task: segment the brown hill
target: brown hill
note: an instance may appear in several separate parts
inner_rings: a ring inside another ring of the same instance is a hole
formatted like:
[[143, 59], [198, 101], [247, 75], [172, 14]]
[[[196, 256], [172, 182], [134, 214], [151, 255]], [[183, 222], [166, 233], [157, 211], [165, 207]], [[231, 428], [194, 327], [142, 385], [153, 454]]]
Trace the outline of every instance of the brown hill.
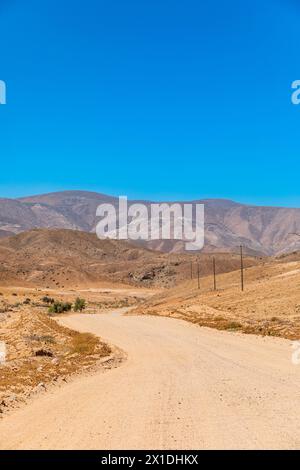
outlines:
[[[137, 285], [167, 287], [191, 277], [191, 262], [193, 262], [193, 277], [197, 272], [196, 263], [199, 259], [200, 272], [201, 276], [210, 273], [212, 269], [212, 260], [211, 255], [202, 253], [198, 256], [193, 255], [177, 254], [170, 255], [132, 246], [126, 242], [111, 240], [99, 240], [95, 234], [78, 231], [59, 229], [36, 229], [10, 237], [0, 239], [0, 283], [12, 283], [36, 285], [47, 287], [62, 287], [96, 283], [107, 281], [137, 284]], [[240, 262], [238, 254], [231, 253], [217, 254], [217, 266], [218, 272], [228, 272], [238, 268]], [[245, 257], [245, 266], [257, 264], [261, 262], [259, 258]]]

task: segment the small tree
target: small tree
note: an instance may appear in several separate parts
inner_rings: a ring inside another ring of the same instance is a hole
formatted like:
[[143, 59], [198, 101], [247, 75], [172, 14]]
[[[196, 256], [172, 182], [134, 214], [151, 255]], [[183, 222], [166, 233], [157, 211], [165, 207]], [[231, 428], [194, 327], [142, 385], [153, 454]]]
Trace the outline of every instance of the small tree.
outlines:
[[85, 309], [86, 305], [86, 303], [85, 299], [80, 299], [82, 298], [77, 297], [75, 301], [74, 308], [74, 310], [75, 312], [80, 311], [80, 312]]

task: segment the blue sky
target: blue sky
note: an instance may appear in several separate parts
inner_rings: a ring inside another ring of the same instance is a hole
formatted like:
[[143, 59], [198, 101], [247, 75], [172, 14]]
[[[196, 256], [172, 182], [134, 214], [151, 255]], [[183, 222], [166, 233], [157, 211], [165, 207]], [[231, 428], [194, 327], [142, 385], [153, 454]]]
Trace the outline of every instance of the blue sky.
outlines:
[[299, 54], [300, 8], [293, 0], [254, 1], [233, 0], [209, 2], [197, 0], [127, 0], [50, 0], [0, 0], [0, 41], [1, 47], [0, 78], [7, 83], [7, 106], [0, 106], [0, 153], [1, 159], [0, 196], [11, 197], [67, 189], [84, 189], [137, 198], [168, 199], [190, 199], [206, 197], [228, 198], [250, 203], [300, 206], [299, 175], [300, 171], [300, 106], [291, 105], [291, 82], [300, 78]]

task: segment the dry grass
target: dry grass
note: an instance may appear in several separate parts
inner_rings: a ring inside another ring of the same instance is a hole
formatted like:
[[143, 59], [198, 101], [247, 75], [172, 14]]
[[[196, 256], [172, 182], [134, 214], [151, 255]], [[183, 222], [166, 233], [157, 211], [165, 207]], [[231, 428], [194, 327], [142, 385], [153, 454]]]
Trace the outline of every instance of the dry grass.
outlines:
[[[99, 352], [99, 348], [100, 344], [98, 338], [93, 335], [89, 333], [78, 333], [72, 337], [70, 348], [70, 354], [77, 354], [86, 356], [90, 356], [95, 354]], [[101, 342], [101, 350], [104, 356], [106, 353], [107, 355], [111, 352], [109, 347]]]

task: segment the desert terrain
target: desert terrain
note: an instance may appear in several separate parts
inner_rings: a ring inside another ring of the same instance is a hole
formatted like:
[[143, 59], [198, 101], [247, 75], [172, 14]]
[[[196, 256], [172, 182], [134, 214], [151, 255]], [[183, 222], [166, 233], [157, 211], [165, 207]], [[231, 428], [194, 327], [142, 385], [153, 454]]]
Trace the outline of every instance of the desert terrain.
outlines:
[[213, 275], [201, 277], [199, 289], [197, 279], [187, 281], [158, 295], [155, 295], [147, 300], [137, 312], [147, 314], [169, 316], [175, 318], [183, 319], [196, 324], [224, 330], [231, 330], [268, 336], [278, 336], [294, 340], [300, 339], [300, 255], [296, 254], [267, 260], [259, 265], [244, 269], [244, 292], [241, 291], [240, 270], [234, 271], [229, 273], [217, 274], [216, 279], [217, 290], [214, 290]]
[[59, 323], [63, 326], [105, 338], [126, 352], [127, 358], [115, 368], [97, 370], [90, 374], [78, 377], [63, 386], [53, 388], [35, 397], [25, 406], [4, 417], [0, 422], [0, 448], [5, 449], [223, 449], [300, 448], [300, 432], [298, 416], [300, 368], [291, 363], [291, 350], [289, 341], [282, 339], [232, 333], [201, 327], [177, 319], [143, 316], [127, 316], [114, 311], [106, 314], [79, 314], [60, 318]]
[[[62, 229], [36, 229], [0, 239], [0, 341], [5, 341], [7, 352], [6, 362], [0, 366], [0, 449], [103, 449], [258, 448], [300, 448], [300, 433], [296, 411], [299, 398], [299, 367], [292, 362], [292, 340], [298, 340], [300, 335], [300, 254], [296, 252], [276, 257], [244, 255], [244, 292], [240, 291], [240, 253], [169, 254], [110, 240], [98, 240], [94, 234]], [[216, 267], [216, 291], [214, 287], [212, 271], [213, 255]], [[81, 310], [74, 311], [79, 299], [84, 305]], [[135, 429], [134, 433], [128, 433], [125, 429]]]
[[[22, 287], [13, 287], [2, 286], [0, 294], [0, 341], [5, 342], [7, 351], [6, 364], [1, 367], [0, 396], [0, 416], [19, 406], [33, 396], [53, 385], [64, 382], [77, 373], [89, 370], [102, 363], [113, 365], [121, 360], [123, 356], [113, 345], [109, 345], [104, 341], [90, 334], [82, 334], [61, 326], [56, 321], [58, 314], [50, 312], [53, 300], [61, 305], [75, 304], [77, 298], [84, 299], [86, 303], [84, 310], [85, 314], [93, 314], [111, 309], [125, 309], [146, 300], [153, 292], [148, 289], [139, 289], [117, 284], [111, 289], [104, 282], [101, 288], [89, 288], [85, 286], [76, 290], [62, 290]], [[64, 315], [70, 315], [72, 311], [65, 311]]]
[[[14, 285], [60, 289], [78, 288], [84, 286], [88, 287], [109, 284], [115, 285], [119, 283], [141, 287], [153, 287], [162, 288], [174, 286], [191, 277], [191, 264], [199, 263], [201, 276], [211, 272], [212, 255], [207, 253], [193, 254], [167, 254], [140, 247], [118, 240], [99, 240], [95, 234], [65, 229], [35, 229], [17, 235], [0, 239], [0, 284], [9, 286]], [[240, 260], [237, 247], [236, 253], [218, 253], [218, 272], [229, 272], [239, 268]], [[245, 256], [244, 262], [246, 267], [260, 264], [264, 258], [257, 256]]]

